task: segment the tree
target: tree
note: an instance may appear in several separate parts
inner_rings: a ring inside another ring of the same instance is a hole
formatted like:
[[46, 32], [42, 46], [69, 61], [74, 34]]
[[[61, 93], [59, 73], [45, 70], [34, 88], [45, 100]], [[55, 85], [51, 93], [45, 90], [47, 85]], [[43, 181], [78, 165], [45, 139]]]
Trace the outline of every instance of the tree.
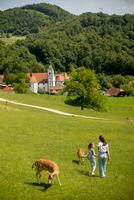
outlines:
[[65, 103], [73, 105], [80, 106], [82, 111], [85, 108], [83, 107], [90, 108], [91, 108], [99, 111], [104, 109], [105, 107], [105, 98], [101, 93], [99, 89], [99, 86], [95, 73], [89, 69], [84, 68], [86, 67], [81, 67], [77, 69], [72, 71], [72, 72], [70, 75], [70, 79], [65, 83], [65, 87], [64, 91], [69, 93], [68, 94], [67, 99], [66, 98]]
[[122, 89], [126, 92], [127, 96], [134, 96], [134, 86], [129, 84], [126, 84], [122, 86]]
[[117, 75], [112, 76], [112, 81], [111, 79], [113, 87], [117, 87], [120, 88], [122, 84], [123, 85], [128, 83], [128, 80], [124, 77], [126, 76], [123, 76], [119, 74]]
[[20, 83], [14, 83], [13, 86], [16, 93], [27, 93], [28, 91], [28, 84], [23, 80], [22, 79]]
[[108, 89], [112, 87], [111, 78], [111, 77], [104, 74], [99, 74], [101, 73], [97, 74], [97, 78], [101, 87], [102, 90], [104, 90]]
[[16, 73], [18, 74], [11, 73], [7, 73], [3, 76], [5, 76], [5, 80], [4, 81], [8, 84], [10, 84], [14, 87], [15, 91], [15, 92], [20, 93], [27, 93], [29, 88], [29, 77], [24, 73]]

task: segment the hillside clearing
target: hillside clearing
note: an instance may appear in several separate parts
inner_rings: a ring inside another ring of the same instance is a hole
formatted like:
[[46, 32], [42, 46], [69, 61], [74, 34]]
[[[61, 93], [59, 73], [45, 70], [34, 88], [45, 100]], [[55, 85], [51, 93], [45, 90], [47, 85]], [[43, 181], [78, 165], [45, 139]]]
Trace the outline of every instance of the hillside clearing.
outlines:
[[0, 38], [0, 40], [6, 43], [6, 45], [11, 45], [15, 43], [16, 41], [21, 40], [25, 40], [26, 38], [26, 36], [12, 36], [8, 38], [3, 37], [5, 38]]

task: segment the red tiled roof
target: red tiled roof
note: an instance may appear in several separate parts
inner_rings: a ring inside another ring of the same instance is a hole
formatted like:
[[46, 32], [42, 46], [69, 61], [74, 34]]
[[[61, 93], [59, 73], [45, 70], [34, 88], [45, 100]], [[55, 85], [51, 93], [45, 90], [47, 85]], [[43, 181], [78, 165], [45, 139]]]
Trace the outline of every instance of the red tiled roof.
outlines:
[[43, 81], [44, 79], [44, 81], [48, 79], [48, 74], [46, 73], [29, 73], [28, 76], [30, 77], [34, 76], [38, 83]]
[[56, 74], [56, 81], [64, 81], [65, 79], [65, 78], [62, 74], [58, 74], [57, 76]]
[[118, 95], [122, 90], [119, 88], [111, 88], [107, 91], [106, 95], [109, 96], [118, 96]]
[[62, 72], [64, 73], [58, 74], [56, 76], [56, 81], [64, 81], [68, 79], [69, 79], [69, 77], [66, 72]]
[[3, 91], [8, 92], [14, 92], [14, 91], [13, 87], [7, 86], [3, 89]]

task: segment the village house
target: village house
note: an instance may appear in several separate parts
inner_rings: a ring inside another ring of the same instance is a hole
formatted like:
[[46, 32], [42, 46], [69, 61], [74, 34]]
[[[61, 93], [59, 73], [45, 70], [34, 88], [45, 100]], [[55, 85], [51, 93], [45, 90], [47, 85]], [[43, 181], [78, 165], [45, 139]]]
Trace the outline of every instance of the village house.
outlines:
[[12, 85], [8, 85], [4, 84], [4, 75], [0, 75], [0, 89], [4, 91], [9, 93], [13, 93], [14, 91], [13, 87], [10, 86]]
[[[65, 81], [69, 79], [69, 77], [66, 72], [59, 73], [55, 75], [54, 70], [52, 66], [53, 65], [49, 65], [49, 66], [46, 73], [29, 73], [27, 74], [30, 80], [29, 82], [29, 86], [30, 90], [34, 93], [37, 93], [41, 91], [44, 92], [50, 93], [52, 94], [57, 93], [62, 90], [63, 90]], [[11, 86], [7, 86], [3, 81], [4, 81], [4, 75], [0, 75], [0, 89], [7, 91], [13, 91], [11, 87], [10, 89]]]
[[119, 97], [126, 96], [126, 92], [123, 90], [119, 88], [115, 88], [114, 87], [110, 88], [106, 93], [106, 96], [111, 97]]
[[63, 89], [64, 87], [64, 85], [65, 81], [69, 79], [69, 78], [66, 72], [63, 72], [55, 75], [54, 70], [52, 66], [53, 65], [49, 65], [49, 66], [46, 73], [29, 73], [28, 75], [30, 79], [30, 90], [34, 93], [39, 93], [37, 92], [42, 91], [50, 93], [56, 93]]

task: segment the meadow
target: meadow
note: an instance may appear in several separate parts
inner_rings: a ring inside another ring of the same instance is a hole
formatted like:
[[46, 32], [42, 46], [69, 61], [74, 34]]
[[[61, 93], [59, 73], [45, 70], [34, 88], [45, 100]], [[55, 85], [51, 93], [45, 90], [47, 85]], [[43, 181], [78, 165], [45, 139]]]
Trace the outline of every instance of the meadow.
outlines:
[[1, 38], [0, 39], [0, 40], [6, 43], [6, 45], [10, 45], [14, 43], [19, 40], [23, 40], [27, 37], [25, 36], [12, 36], [8, 38], [5, 37]]
[[[8, 103], [0, 102], [0, 187], [0, 200], [35, 200], [39, 199], [52, 200], [87, 200], [92, 199], [96, 200], [101, 199], [116, 200], [120, 199], [125, 200], [132, 200], [134, 195], [134, 191], [133, 187], [134, 183], [134, 153], [133, 149], [134, 139], [134, 98], [130, 97], [116, 98], [108, 98], [107, 105], [107, 111], [102, 113], [91, 110], [85, 109], [82, 111], [77, 107], [68, 106], [64, 104], [64, 96], [35, 95], [31, 94], [26, 95], [11, 94], [0, 92], [0, 98], [5, 98], [10, 100], [14, 100], [18, 102], [47, 107], [52, 108], [71, 113], [89, 116], [100, 117], [107, 119], [108, 120], [100, 120], [63, 116], [46, 111], [19, 106]], [[83, 147], [87, 151], [88, 142], [95, 142], [95, 150], [97, 154], [97, 148], [98, 138], [100, 134], [104, 135], [108, 142], [110, 147], [111, 159], [107, 165], [107, 175], [105, 179], [98, 178], [98, 161], [97, 164], [96, 174], [93, 178], [89, 174], [90, 168], [89, 161], [85, 160], [82, 165], [77, 164], [78, 159], [76, 153], [78, 147]], [[40, 185], [36, 184], [35, 171], [31, 167], [34, 161], [41, 158], [47, 158], [56, 161], [60, 168], [60, 177], [62, 184], [61, 188], [58, 184], [57, 180], [55, 180], [52, 186], [48, 187], [47, 182], [47, 173], [43, 172]]]

